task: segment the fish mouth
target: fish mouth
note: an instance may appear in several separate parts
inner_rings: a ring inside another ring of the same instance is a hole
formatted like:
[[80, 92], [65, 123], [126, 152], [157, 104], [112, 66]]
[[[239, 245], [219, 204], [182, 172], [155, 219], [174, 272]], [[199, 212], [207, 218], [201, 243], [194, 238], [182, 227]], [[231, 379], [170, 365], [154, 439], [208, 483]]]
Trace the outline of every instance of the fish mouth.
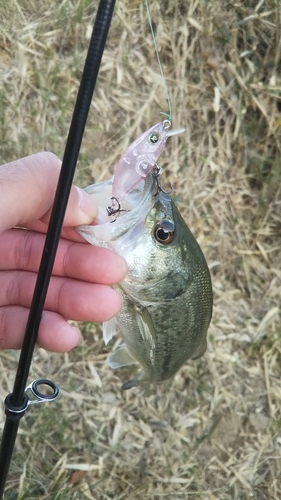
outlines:
[[[154, 175], [148, 175], [144, 180], [140, 182], [136, 188], [131, 191], [120, 204], [117, 199], [111, 199], [113, 178], [101, 183], [88, 186], [85, 190], [93, 199], [98, 206], [98, 214], [95, 220], [89, 225], [81, 225], [76, 228], [79, 234], [90, 243], [95, 245], [111, 247], [111, 243], [121, 236], [141, 220], [145, 220], [147, 214], [155, 202], [154, 196], [157, 192]], [[117, 201], [117, 210], [114, 205], [109, 204]]]
[[118, 217], [125, 217], [130, 212], [132, 216], [135, 212], [137, 213], [147, 204], [150, 199], [152, 199], [154, 186], [155, 186], [155, 179], [153, 175], [148, 175], [145, 179], [138, 184], [131, 192], [127, 194], [125, 198], [120, 202], [115, 198], [111, 198], [113, 202], [117, 201], [118, 207], [120, 210]]

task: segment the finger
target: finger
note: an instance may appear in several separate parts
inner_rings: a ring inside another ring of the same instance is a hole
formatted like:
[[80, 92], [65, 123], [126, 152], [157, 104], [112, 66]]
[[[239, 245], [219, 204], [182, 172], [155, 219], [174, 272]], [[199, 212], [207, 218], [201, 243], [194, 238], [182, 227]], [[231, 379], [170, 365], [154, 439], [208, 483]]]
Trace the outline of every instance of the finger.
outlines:
[[[43, 218], [45, 222], [48, 220], [50, 208], [52, 207], [60, 169], [60, 161], [53, 153], [38, 153], [16, 161], [0, 166], [0, 232], [8, 228], [18, 225], [23, 225], [28, 222], [32, 222], [37, 220]], [[66, 225], [76, 225], [90, 223], [96, 215], [97, 209], [90, 197], [87, 193], [82, 190], [72, 187], [67, 214], [65, 220]]]
[[[76, 227], [71, 227], [63, 226], [62, 229], [61, 233], [61, 237], [72, 241], [77, 241], [81, 242], [86, 243], [85, 239], [81, 236], [80, 235], [75, 228]], [[43, 222], [40, 220], [24, 224], [24, 228], [41, 233], [46, 234], [46, 233], [48, 229], [48, 224]]]
[[[57, 312], [65, 318], [73, 320], [91, 322], [101, 322], [109, 320], [119, 312], [122, 306], [122, 299], [120, 294], [109, 286], [93, 284], [67, 278], [52, 277], [50, 283], [44, 307], [45, 310]], [[23, 271], [1, 271], [0, 276], [1, 285], [0, 292], [0, 306], [17, 305], [28, 308], [31, 303], [37, 274]]]
[[[98, 209], [92, 198], [83, 190], [78, 187], [74, 185], [71, 188], [71, 189], [65, 216], [64, 218], [63, 225], [65, 227], [72, 227], [76, 226], [80, 224], [87, 224], [91, 223], [98, 213]], [[48, 224], [49, 222], [52, 210], [52, 206], [47, 212], [41, 219], [42, 223]]]
[[[54, 352], [67, 352], [79, 344], [81, 339], [81, 335], [78, 329], [67, 323], [59, 314], [47, 311], [43, 311], [41, 322], [39, 327], [37, 345], [47, 350]], [[7, 306], [0, 309], [0, 349], [21, 349], [29, 311], [28, 309], [18, 306]]]
[[[125, 260], [114, 252], [108, 249], [97, 247], [84, 243], [79, 243], [61, 239], [58, 248], [53, 270], [53, 274], [57, 276], [63, 276], [85, 281], [110, 285], [118, 282], [125, 278], [127, 271], [127, 266]], [[16, 269], [37, 272], [40, 263], [45, 237], [44, 235], [21, 229], [12, 229], [4, 232], [0, 236], [0, 269], [5, 270], [11, 270]]]
[[[77, 241], [81, 242], [86, 243], [85, 239], [81, 236], [79, 234], [75, 228], [76, 227], [69, 227], [63, 226], [62, 229], [61, 233], [61, 237], [72, 241]], [[46, 234], [48, 227], [48, 225], [40, 220], [29, 223], [25, 223], [24, 226], [25, 228], [41, 233]]]

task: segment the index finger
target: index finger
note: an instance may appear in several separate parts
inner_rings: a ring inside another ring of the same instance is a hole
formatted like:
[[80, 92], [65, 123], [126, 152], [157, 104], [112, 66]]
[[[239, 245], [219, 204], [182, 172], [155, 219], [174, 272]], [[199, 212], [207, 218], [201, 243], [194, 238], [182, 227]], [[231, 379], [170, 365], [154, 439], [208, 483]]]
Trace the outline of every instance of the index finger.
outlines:
[[[0, 232], [17, 225], [23, 225], [43, 218], [44, 222], [48, 222], [50, 210], [53, 204], [58, 179], [61, 165], [60, 160], [52, 153], [43, 152], [0, 166]], [[79, 188], [73, 187], [71, 191], [65, 221], [66, 225], [71, 226], [90, 223], [97, 214], [97, 208], [88, 194]]]

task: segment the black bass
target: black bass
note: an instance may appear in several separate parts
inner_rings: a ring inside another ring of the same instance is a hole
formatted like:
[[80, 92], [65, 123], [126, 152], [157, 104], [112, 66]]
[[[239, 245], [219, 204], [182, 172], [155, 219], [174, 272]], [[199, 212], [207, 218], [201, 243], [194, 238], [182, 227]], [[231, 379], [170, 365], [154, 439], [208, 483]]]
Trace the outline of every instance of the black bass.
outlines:
[[85, 189], [95, 200], [99, 207], [97, 225], [79, 226], [78, 231], [86, 240], [92, 244], [111, 248], [126, 259], [128, 266], [128, 274], [122, 282], [114, 287], [120, 291], [123, 298], [123, 307], [119, 314], [104, 324], [103, 336], [107, 344], [118, 328], [125, 342], [109, 356], [108, 365], [113, 368], [139, 363], [143, 369], [139, 377], [124, 384], [122, 390], [152, 382], [157, 383], [171, 378], [188, 359], [194, 359], [203, 355], [206, 349], [206, 336], [212, 313], [212, 288], [210, 274], [202, 250], [187, 226], [170, 196], [157, 188], [154, 176], [151, 174], [126, 196], [119, 213], [112, 215], [115, 219], [110, 220], [106, 211], [106, 206], [112, 192], [112, 179], [89, 187]]

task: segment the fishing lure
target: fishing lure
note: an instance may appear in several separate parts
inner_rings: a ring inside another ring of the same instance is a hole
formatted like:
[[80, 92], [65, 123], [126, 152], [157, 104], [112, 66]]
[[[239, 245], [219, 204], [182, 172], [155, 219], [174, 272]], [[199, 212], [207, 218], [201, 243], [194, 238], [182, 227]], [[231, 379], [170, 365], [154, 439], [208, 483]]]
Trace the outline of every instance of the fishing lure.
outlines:
[[182, 133], [186, 130], [183, 128], [173, 130], [169, 130], [171, 126], [171, 104], [167, 85], [162, 67], [153, 28], [148, 1], [146, 0], [146, 8], [157, 59], [164, 86], [166, 91], [167, 101], [169, 113], [160, 112], [168, 118], [161, 122], [156, 124], [145, 132], [137, 139], [132, 143], [120, 159], [117, 165], [114, 176], [112, 188], [111, 207], [106, 208], [109, 216], [119, 214], [121, 210], [121, 203], [124, 199], [136, 186], [139, 182], [147, 177], [157, 165], [157, 161], [165, 146], [168, 137]]
[[109, 207], [109, 216], [116, 212], [114, 208], [116, 204], [120, 207], [122, 201], [136, 186], [140, 181], [148, 176], [157, 163], [157, 161], [165, 146], [167, 138], [184, 132], [184, 128], [169, 130], [171, 123], [168, 119], [162, 122], [158, 123], [149, 129], [133, 142], [122, 156], [117, 165], [113, 180], [112, 191], [112, 207]]

